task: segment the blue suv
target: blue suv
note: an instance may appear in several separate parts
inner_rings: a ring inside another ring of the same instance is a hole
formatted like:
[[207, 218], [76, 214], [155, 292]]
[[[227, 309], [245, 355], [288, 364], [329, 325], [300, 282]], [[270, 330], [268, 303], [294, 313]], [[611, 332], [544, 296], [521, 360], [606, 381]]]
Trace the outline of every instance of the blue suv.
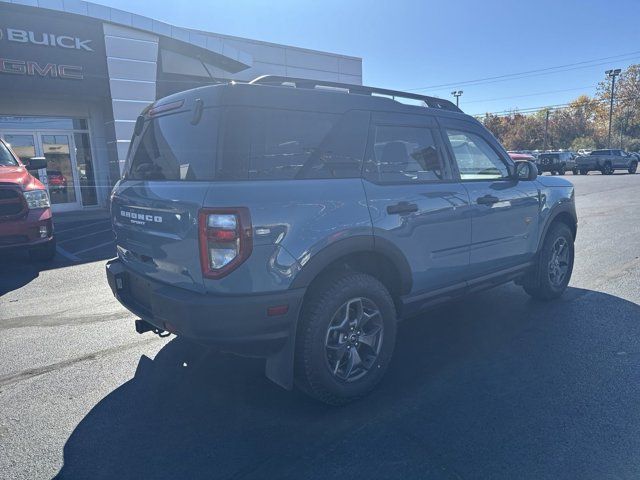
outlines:
[[572, 183], [557, 177], [539, 177], [532, 162], [514, 162], [484, 126], [446, 100], [400, 92], [336, 83], [268, 76], [246, 83], [219, 84], [186, 91], [155, 102], [137, 120], [124, 175], [113, 190], [110, 207], [119, 257], [107, 263], [108, 281], [117, 299], [138, 317], [136, 331], [168, 332], [236, 354], [266, 357], [266, 376], [287, 389], [296, 385], [316, 399], [339, 405], [364, 395], [380, 381], [393, 355], [397, 321], [457, 296], [514, 280], [536, 299], [550, 300], [563, 294], [572, 272], [577, 224]]

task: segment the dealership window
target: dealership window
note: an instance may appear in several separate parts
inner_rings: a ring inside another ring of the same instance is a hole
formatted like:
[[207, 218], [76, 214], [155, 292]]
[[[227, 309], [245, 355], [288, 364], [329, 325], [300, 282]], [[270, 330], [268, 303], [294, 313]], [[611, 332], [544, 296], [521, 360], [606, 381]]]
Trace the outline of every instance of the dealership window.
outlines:
[[0, 129], [11, 129], [50, 130], [88, 130], [88, 123], [86, 119], [80, 118], [54, 117], [20, 116], [0, 116]]
[[0, 116], [0, 137], [10, 144], [18, 156], [25, 161], [36, 156], [43, 156], [47, 163], [46, 169], [30, 172], [47, 186], [53, 205], [72, 204], [81, 204], [85, 206], [98, 205], [97, 188], [95, 180], [95, 165], [92, 151], [87, 118], [59, 117], [14, 116]]

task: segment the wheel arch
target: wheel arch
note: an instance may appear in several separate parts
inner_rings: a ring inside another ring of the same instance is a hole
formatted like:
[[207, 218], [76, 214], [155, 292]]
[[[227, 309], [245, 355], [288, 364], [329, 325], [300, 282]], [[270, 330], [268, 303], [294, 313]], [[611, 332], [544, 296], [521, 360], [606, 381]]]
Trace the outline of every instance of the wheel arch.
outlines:
[[309, 288], [316, 284], [329, 273], [345, 270], [352, 270], [369, 274], [381, 281], [390, 292], [395, 301], [412, 290], [412, 276], [409, 264], [403, 253], [397, 247], [387, 240], [371, 236], [358, 236], [348, 238], [331, 244], [312, 256], [310, 260], [305, 264], [292, 283], [291, 288]]
[[549, 215], [549, 218], [545, 225], [538, 242], [537, 251], [539, 251], [543, 244], [545, 238], [551, 225], [557, 222], [564, 223], [571, 230], [574, 240], [575, 240], [577, 233], [577, 219], [574, 207], [567, 202], [565, 202], [556, 206]]

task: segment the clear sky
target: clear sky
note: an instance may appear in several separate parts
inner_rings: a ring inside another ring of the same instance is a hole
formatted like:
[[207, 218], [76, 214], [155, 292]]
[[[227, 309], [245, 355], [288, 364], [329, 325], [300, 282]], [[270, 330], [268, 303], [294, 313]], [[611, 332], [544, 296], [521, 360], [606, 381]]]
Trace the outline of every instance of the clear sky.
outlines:
[[[433, 1], [405, 0], [240, 0], [224, 1], [202, 0], [97, 0], [97, 2], [181, 26], [361, 57], [363, 61], [363, 84], [398, 89], [422, 89], [415, 92], [449, 98], [453, 89], [462, 89], [461, 108], [472, 114], [564, 104], [582, 93], [593, 94], [606, 69], [640, 63], [640, 0], [546, 0], [512, 1], [486, 0]], [[541, 69], [549, 70], [474, 83], [469, 81]]]

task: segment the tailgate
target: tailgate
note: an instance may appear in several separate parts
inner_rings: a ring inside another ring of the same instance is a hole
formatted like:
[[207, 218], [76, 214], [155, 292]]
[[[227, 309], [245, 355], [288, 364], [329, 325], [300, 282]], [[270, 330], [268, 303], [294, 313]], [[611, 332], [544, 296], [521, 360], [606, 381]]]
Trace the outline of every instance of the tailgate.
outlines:
[[117, 187], [112, 198], [112, 219], [118, 251], [125, 264], [139, 273], [159, 281], [195, 291], [203, 291], [202, 275], [199, 258], [198, 233], [198, 211], [202, 206], [208, 186], [205, 182], [174, 182], [134, 181], [123, 181]]

